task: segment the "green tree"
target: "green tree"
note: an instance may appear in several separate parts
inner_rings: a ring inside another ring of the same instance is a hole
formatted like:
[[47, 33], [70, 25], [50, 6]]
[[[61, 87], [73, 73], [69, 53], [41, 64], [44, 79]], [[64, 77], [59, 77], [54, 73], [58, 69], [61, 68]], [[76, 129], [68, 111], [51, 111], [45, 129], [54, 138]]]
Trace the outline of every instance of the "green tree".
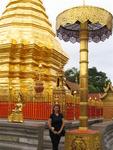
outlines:
[[93, 92], [92, 89], [93, 88], [90, 88], [92, 86], [97, 90], [94, 92], [104, 92], [105, 83], [106, 84], [109, 82], [111, 82], [109, 78], [108, 80], [108, 77], [105, 75], [107, 74], [101, 71], [99, 71], [95, 68], [97, 67], [92, 67], [91, 69], [90, 67], [88, 71], [89, 75], [89, 79], [88, 80], [89, 84], [89, 92]]
[[66, 80], [70, 81], [71, 82], [78, 82], [79, 74], [79, 73], [75, 67], [74, 67], [70, 69], [69, 69], [64, 72], [64, 74], [66, 78]]
[[[106, 75], [107, 74], [101, 71], [99, 71], [95, 68], [97, 67], [91, 67], [93, 68], [89, 68], [88, 71], [88, 85], [89, 93], [104, 92], [103, 90], [105, 86], [105, 84], [108, 84], [106, 83], [111, 82]], [[79, 71], [75, 68], [74, 67], [71, 69], [69, 69], [65, 71], [65, 75], [66, 79], [72, 82], [76, 82], [79, 83]]]

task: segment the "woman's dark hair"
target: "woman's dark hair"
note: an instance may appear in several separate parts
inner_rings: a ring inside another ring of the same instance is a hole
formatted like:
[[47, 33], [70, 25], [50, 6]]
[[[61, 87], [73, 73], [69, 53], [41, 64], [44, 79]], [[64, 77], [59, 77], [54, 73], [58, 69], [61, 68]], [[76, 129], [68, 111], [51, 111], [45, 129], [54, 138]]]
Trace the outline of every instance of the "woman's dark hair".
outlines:
[[54, 108], [57, 106], [59, 109], [59, 114], [61, 110], [60, 109], [60, 105], [58, 104], [54, 104], [52, 111], [53, 114], [54, 112]]

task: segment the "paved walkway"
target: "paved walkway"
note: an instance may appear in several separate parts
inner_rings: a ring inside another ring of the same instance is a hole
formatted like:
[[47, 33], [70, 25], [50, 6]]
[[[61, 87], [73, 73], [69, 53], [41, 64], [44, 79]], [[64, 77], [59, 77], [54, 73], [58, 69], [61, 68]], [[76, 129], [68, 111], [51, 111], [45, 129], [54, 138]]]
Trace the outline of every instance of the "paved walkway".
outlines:
[[[18, 126], [22, 126], [24, 128], [25, 125], [25, 128], [28, 126], [36, 128], [37, 127], [40, 125], [43, 125], [45, 127], [44, 132], [44, 137], [43, 150], [52, 150], [52, 147], [50, 139], [47, 125], [47, 121], [39, 121], [25, 120], [24, 122], [19, 124], [18, 122], [17, 125]], [[33, 142], [31, 146], [33, 148], [31, 148], [27, 145], [29, 144], [23, 145], [24, 146], [20, 148], [19, 143], [17, 143], [17, 147], [15, 143], [15, 147], [17, 148], [11, 148], [9, 149], [10, 145], [9, 143], [4, 143], [0, 140], [0, 150], [36, 150], [38, 149], [33, 144]], [[75, 121], [65, 121], [66, 130], [68, 129], [77, 128], [79, 125], [79, 121], [77, 120]], [[0, 119], [0, 123], [2, 127], [3, 125], [4, 128], [4, 124], [6, 126], [7, 130], [4, 130], [4, 134], [8, 134], [10, 137], [10, 130], [9, 132], [7, 127], [12, 125], [13, 126], [15, 125], [16, 127], [16, 122], [15, 124], [13, 123], [8, 123], [8, 120], [4, 119]], [[64, 150], [64, 143], [65, 139], [66, 138], [62, 137], [60, 142], [59, 149], [60, 150]], [[102, 121], [102, 118], [98, 119], [93, 119], [89, 120], [89, 124], [92, 125], [90, 124], [96, 123]], [[5, 146], [2, 144], [7, 144], [6, 148], [4, 149], [5, 148], [1, 148], [1, 147]], [[13, 130], [13, 133], [11, 130], [11, 134], [14, 133], [12, 134], [16, 134], [16, 131]], [[24, 135], [22, 136], [25, 136], [24, 133], [20, 133]], [[2, 133], [2, 128], [1, 129], [1, 133]], [[0, 133], [1, 138], [2, 136]], [[25, 134], [27, 134], [26, 131]]]

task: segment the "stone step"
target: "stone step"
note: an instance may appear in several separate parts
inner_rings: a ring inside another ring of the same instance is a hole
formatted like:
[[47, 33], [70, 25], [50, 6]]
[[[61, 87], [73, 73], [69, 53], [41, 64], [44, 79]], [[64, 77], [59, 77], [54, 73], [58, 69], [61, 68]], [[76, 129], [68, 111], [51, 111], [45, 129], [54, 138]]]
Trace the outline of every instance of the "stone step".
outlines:
[[0, 135], [8, 136], [9, 135], [15, 137], [25, 137], [30, 139], [31, 138], [36, 139], [37, 137], [36, 131], [35, 134], [31, 133], [29, 133], [25, 132], [27, 131], [21, 132], [12, 130], [14, 131], [12, 131], [4, 130], [6, 131], [2, 130], [0, 131]]
[[[0, 130], [0, 141], [2, 141], [2, 143], [0, 143], [0, 150], [9, 150], [9, 146], [11, 150], [18, 150], [22, 149], [23, 150], [25, 149], [32, 150], [30, 149], [35, 150], [36, 148], [38, 143], [37, 136], [32, 135], [28, 134], [31, 132], [26, 133], [25, 130], [20, 130], [20, 128], [18, 132], [18, 130], [14, 130], [13, 128], [13, 130], [7, 127], [6, 129], [4, 126], [4, 130]], [[44, 131], [44, 138], [43, 149], [45, 150], [49, 149], [48, 150], [52, 149], [52, 146], [51, 141], [49, 136], [49, 132], [46, 128]], [[64, 137], [62, 137], [60, 143], [59, 148], [62, 149], [64, 148]]]
[[10, 123], [2, 123], [1, 121], [0, 126], [0, 150], [30, 150], [37, 150], [37, 148], [40, 149], [43, 145], [41, 144], [43, 139], [42, 136], [43, 138], [43, 132], [44, 126], [40, 125], [42, 124], [37, 125], [31, 124], [30, 125], [28, 124]]
[[17, 132], [21, 133], [26, 132], [28, 134], [33, 134], [34, 135], [38, 133], [36, 131], [38, 130], [35, 128], [25, 128], [20, 126], [20, 127], [17, 126], [16, 128], [16, 125], [11, 127], [9, 126], [1, 126], [0, 124], [0, 131], [6, 131], [7, 132], [8, 131], [13, 133], [14, 131], [14, 133]]
[[37, 150], [37, 147], [33, 145], [23, 143], [25, 144], [20, 143], [22, 144], [19, 143], [13, 142], [0, 141], [0, 150]]
[[13, 142], [24, 143], [28, 144], [26, 143], [31, 144], [38, 145], [38, 142], [37, 137], [39, 136], [35, 135], [31, 134], [33, 135], [31, 135], [25, 132], [21, 133], [20, 133], [16, 131], [15, 132], [13, 131], [14, 132], [9, 131], [5, 132], [7, 131], [0, 131], [0, 141], [5, 141], [9, 142], [7, 141], [11, 142], [12, 141]]

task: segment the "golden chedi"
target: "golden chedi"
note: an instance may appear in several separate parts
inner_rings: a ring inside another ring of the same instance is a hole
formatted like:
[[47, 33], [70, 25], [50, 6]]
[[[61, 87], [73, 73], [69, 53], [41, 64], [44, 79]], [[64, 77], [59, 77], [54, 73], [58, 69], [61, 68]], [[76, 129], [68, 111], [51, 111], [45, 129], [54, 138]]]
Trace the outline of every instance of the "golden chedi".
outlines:
[[57, 40], [55, 39], [55, 35], [52, 30], [51, 25], [48, 20], [48, 16], [47, 16], [41, 0], [10, 0], [10, 1], [2, 15], [0, 19], [0, 99], [5, 101], [9, 100], [10, 87], [17, 92], [21, 90], [24, 94], [24, 91], [29, 94], [33, 95], [34, 91], [35, 81], [35, 72], [37, 69], [40, 73], [39, 64], [42, 64], [42, 78], [44, 85], [44, 90], [50, 92], [52, 88], [56, 82], [56, 75], [60, 65], [64, 66], [67, 61], [67, 56], [66, 56]]

